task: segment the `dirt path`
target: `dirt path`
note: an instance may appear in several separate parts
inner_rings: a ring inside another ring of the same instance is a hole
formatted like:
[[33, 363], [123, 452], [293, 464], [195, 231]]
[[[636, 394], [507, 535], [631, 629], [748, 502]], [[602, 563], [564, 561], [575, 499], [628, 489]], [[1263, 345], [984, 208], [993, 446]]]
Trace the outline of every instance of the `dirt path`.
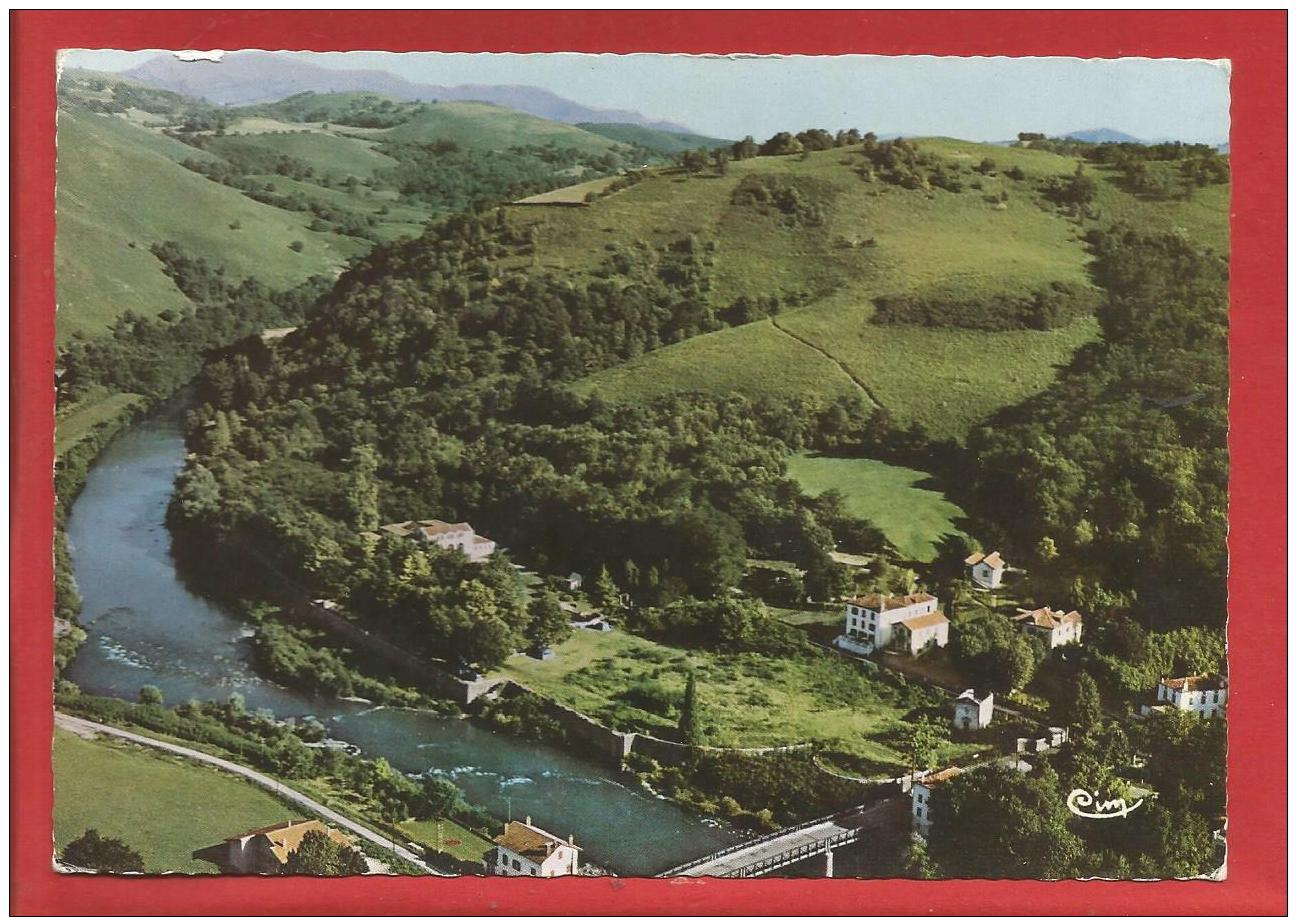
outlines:
[[779, 323], [778, 318], [772, 316], [769, 321], [776, 329], [806, 347], [814, 351], [839, 369], [864, 395], [871, 405], [878, 407], [885, 407], [865, 382], [860, 378], [843, 362], [810, 340], [793, 332]]

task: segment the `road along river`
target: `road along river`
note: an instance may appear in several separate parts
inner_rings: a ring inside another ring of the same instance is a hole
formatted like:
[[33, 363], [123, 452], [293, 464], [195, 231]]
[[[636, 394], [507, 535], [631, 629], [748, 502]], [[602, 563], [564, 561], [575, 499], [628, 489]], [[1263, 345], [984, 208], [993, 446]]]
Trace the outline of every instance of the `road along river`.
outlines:
[[328, 727], [331, 736], [356, 744], [367, 756], [383, 756], [404, 773], [434, 773], [454, 781], [470, 800], [501, 818], [531, 816], [538, 824], [559, 835], [573, 834], [588, 859], [621, 875], [650, 875], [736, 842], [738, 836], [669, 802], [619, 783], [614, 769], [548, 745], [493, 733], [472, 721], [317, 696], [262, 680], [253, 670], [247, 622], [186, 589], [173, 566], [164, 514], [185, 455], [182, 437], [184, 402], [176, 400], [114, 440], [93, 467], [69, 517], [67, 529], [75, 575], [83, 603], [81, 621], [90, 637], [63, 675], [87, 692], [133, 699], [144, 684], [158, 686], [169, 704], [195, 699], [223, 699], [238, 691], [251, 709], [269, 708], [279, 717], [314, 715]]

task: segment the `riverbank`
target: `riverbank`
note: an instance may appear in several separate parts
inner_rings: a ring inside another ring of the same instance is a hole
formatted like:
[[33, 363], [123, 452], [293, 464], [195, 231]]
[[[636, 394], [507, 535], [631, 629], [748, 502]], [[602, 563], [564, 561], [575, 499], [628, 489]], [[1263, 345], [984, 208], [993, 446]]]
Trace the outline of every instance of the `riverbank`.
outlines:
[[184, 461], [181, 406], [172, 403], [148, 415], [113, 440], [95, 462], [67, 518], [69, 554], [82, 598], [81, 619], [90, 636], [62, 675], [86, 694], [133, 700], [144, 685], [156, 685], [171, 702], [224, 700], [239, 693], [250, 711], [265, 707], [277, 719], [313, 717], [335, 738], [359, 747], [365, 757], [386, 759], [393, 774], [442, 776], [459, 787], [468, 802], [486, 810], [495, 821], [526, 815], [557, 835], [574, 834], [593, 860], [622, 876], [649, 875], [735, 842], [736, 833], [627, 783], [617, 768], [558, 745], [525, 740], [483, 728], [482, 721], [350, 701], [282, 685], [257, 673], [248, 620], [191, 592], [174, 568], [165, 516], [175, 477]]

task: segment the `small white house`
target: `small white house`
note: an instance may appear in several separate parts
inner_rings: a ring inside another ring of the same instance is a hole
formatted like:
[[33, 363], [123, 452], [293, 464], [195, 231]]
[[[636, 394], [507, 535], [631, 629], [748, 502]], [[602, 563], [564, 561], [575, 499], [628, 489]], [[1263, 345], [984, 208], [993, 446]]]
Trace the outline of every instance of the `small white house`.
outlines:
[[1190, 713], [1205, 719], [1224, 716], [1227, 693], [1227, 681], [1224, 676], [1212, 674], [1201, 674], [1176, 678], [1164, 677], [1159, 682], [1157, 690], [1158, 705], [1143, 707], [1141, 711], [1144, 715], [1173, 709]]
[[988, 691], [980, 698], [974, 689], [970, 688], [960, 694], [954, 704], [954, 728], [961, 731], [982, 729], [992, 722], [994, 707], [994, 694]]
[[916, 779], [911, 786], [911, 805], [913, 830], [926, 838], [929, 834], [933, 824], [932, 809], [932, 790], [941, 784], [964, 773], [961, 768], [952, 766]]
[[988, 554], [980, 552], [975, 552], [967, 557], [964, 562], [969, 576], [973, 583], [987, 589], [996, 589], [1000, 587], [1002, 578], [1005, 568], [1005, 563], [997, 550]]
[[566, 586], [569, 591], [577, 591], [582, 588], [584, 580], [582, 574], [575, 572], [570, 572], [566, 578]]
[[512, 821], [505, 824], [503, 833], [494, 839], [496, 846], [486, 857], [486, 865], [495, 876], [526, 876], [547, 878], [577, 874], [580, 848], [575, 845], [570, 835], [566, 841], [532, 825], [529, 815], [524, 822]]
[[1068, 612], [1054, 611], [1048, 606], [1034, 610], [1018, 609], [1018, 613], [1012, 619], [1024, 634], [1042, 640], [1047, 648], [1051, 650], [1068, 644], [1079, 644], [1081, 640], [1083, 623], [1082, 615], [1075, 611]]
[[852, 597], [846, 604], [845, 632], [834, 641], [843, 650], [867, 656], [881, 648], [895, 648], [913, 655], [931, 646], [946, 646], [949, 639], [949, 621], [938, 609], [937, 598], [927, 593], [922, 592], [900, 597], [877, 594]]

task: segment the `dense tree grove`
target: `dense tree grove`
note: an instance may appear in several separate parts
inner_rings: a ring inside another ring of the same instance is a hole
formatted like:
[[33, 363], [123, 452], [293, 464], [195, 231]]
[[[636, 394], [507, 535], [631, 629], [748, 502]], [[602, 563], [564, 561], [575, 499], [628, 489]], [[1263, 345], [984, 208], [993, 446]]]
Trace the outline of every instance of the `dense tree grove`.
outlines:
[[993, 524], [996, 531], [1027, 551], [1048, 536], [1061, 554], [1036, 572], [1072, 584], [1082, 599], [1099, 587], [1106, 597], [1127, 592], [1126, 599], [1094, 603], [1109, 607], [1125, 605], [1146, 626], [1163, 631], [1194, 624], [1222, 626], [1225, 612], [1227, 453], [1227, 278], [1225, 260], [1177, 235], [1145, 236], [1119, 230], [1093, 236], [1096, 277], [1108, 300], [1097, 309], [1103, 339], [1080, 350], [1048, 390], [1019, 406], [1006, 409], [970, 435], [969, 515]]
[[963, 327], [991, 331], [1001, 331], [1021, 329], [1046, 330], [1064, 326], [1094, 311], [1099, 301], [1098, 293], [1092, 286], [1056, 281], [1030, 294], [996, 294], [978, 297], [975, 303], [955, 295], [937, 293], [889, 295], [877, 298], [873, 321], [880, 324], [914, 324], [932, 327]]
[[501, 564], [473, 565], [386, 539], [372, 546], [358, 536], [384, 522], [413, 518], [464, 518], [537, 568], [606, 571], [607, 591], [655, 606], [685, 598], [717, 596], [740, 581], [747, 556], [779, 556], [826, 570], [836, 536], [876, 540], [837, 505], [808, 499], [785, 478], [784, 456], [790, 444], [827, 441], [834, 426], [849, 426], [857, 405], [800, 415], [793, 404], [753, 406], [741, 398], [678, 396], [653, 405], [616, 408], [559, 384], [719, 324], [706, 302], [707, 244], [688, 236], [660, 247], [615, 252], [583, 287], [546, 273], [500, 271], [499, 260], [530, 245], [530, 233], [496, 213], [452, 218], [415, 241], [383, 247], [342, 276], [301, 331], [271, 346], [254, 337], [215, 356], [199, 376], [200, 408], [190, 420], [194, 457], [178, 481], [172, 523], [202, 534], [203, 557], [219, 557], [224, 547], [250, 553], [310, 588], [344, 599], [350, 610], [423, 654], [489, 666], [556, 630], [541, 604], [528, 608]]

